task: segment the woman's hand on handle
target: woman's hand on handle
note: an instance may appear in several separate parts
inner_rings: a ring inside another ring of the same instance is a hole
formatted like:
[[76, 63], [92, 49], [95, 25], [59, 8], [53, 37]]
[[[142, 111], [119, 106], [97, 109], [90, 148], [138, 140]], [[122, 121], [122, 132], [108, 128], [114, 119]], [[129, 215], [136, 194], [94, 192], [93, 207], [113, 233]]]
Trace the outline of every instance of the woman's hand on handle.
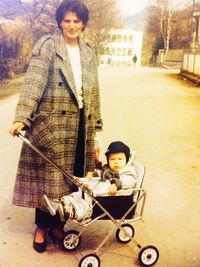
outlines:
[[26, 125], [22, 122], [17, 122], [13, 123], [13, 124], [10, 130], [9, 129], [9, 133], [14, 137], [18, 132], [22, 132], [21, 131], [25, 126]]

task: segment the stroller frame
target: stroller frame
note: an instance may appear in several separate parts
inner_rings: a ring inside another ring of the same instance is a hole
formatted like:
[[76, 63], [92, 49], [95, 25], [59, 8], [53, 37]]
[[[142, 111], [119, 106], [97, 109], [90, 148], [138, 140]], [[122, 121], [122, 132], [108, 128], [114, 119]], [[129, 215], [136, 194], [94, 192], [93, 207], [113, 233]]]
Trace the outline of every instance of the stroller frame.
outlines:
[[[145, 266], [150, 266], [154, 265], [157, 261], [159, 257], [159, 253], [158, 249], [154, 246], [150, 245], [142, 248], [142, 247], [134, 238], [134, 229], [130, 223], [140, 220], [144, 222], [142, 218], [146, 199], [146, 191], [142, 187], [144, 177], [145, 173], [145, 169], [143, 165], [136, 161], [134, 161], [134, 166], [136, 170], [137, 176], [139, 179], [135, 189], [132, 189], [133, 202], [131, 205], [121, 218], [116, 220], [96, 198], [94, 197], [93, 192], [89, 187], [85, 187], [85, 183], [80, 181], [81, 179], [82, 181], [86, 178], [81, 178], [80, 180], [74, 179], [74, 177], [65, 171], [54, 162], [47, 157], [24, 136], [18, 132], [16, 135], [27, 145], [31, 148], [54, 167], [63, 174], [63, 176], [69, 180], [75, 185], [83, 192], [91, 198], [93, 202], [93, 208], [98, 207], [103, 213], [93, 219], [87, 219], [80, 222], [74, 219], [72, 221], [79, 225], [84, 227], [80, 233], [74, 230], [67, 231], [64, 238], [63, 243], [65, 250], [70, 251], [76, 250], [80, 244], [81, 240], [81, 235], [86, 231], [86, 227], [98, 220], [107, 217], [113, 222], [114, 226], [112, 230], [103, 240], [92, 254], [88, 254], [81, 258], [78, 267], [100, 267], [100, 260], [97, 254], [98, 252], [114, 232], [116, 229], [116, 237], [119, 242], [124, 244], [133, 241], [140, 251], [139, 250], [138, 259], [140, 265]], [[125, 218], [134, 210], [133, 218], [129, 219]], [[139, 202], [141, 205], [138, 212], [138, 206]]]

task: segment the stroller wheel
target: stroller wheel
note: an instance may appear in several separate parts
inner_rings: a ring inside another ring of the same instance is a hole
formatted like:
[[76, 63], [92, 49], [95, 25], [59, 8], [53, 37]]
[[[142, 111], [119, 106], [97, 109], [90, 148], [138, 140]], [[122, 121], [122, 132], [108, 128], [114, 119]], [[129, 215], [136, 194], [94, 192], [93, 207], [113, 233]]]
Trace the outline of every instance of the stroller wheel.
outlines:
[[159, 252], [157, 248], [153, 246], [147, 246], [143, 248], [142, 248], [139, 253], [138, 258], [139, 261], [142, 266], [150, 266], [154, 265], [157, 261], [159, 257]]
[[78, 267], [99, 267], [100, 265], [100, 261], [99, 257], [95, 254], [87, 254], [89, 255], [84, 256], [79, 263]]
[[133, 227], [131, 226], [133, 225], [127, 224], [122, 224], [121, 227], [122, 227], [126, 230], [129, 235], [129, 236], [124, 233], [124, 231], [123, 231], [118, 228], [116, 232], [116, 239], [121, 243], [125, 243], [123, 244], [130, 242], [132, 237], [134, 236], [134, 232], [135, 232]]
[[81, 239], [80, 235], [77, 239], [77, 237], [79, 234], [80, 233], [74, 230], [69, 230], [71, 231], [67, 231], [63, 240], [63, 245], [64, 249], [68, 251], [72, 251], [76, 249], [77, 249], [80, 244], [81, 240]]

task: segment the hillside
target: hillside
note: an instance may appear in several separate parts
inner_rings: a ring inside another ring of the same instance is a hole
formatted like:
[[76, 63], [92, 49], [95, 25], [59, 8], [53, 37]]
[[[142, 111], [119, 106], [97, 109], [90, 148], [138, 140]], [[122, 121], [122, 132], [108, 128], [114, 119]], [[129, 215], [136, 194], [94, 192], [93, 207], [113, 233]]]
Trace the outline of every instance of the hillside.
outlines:
[[132, 28], [136, 30], [143, 31], [144, 31], [147, 17], [148, 13], [148, 7], [142, 10], [138, 13], [134, 15], [130, 16], [124, 18], [124, 23], [126, 28]]

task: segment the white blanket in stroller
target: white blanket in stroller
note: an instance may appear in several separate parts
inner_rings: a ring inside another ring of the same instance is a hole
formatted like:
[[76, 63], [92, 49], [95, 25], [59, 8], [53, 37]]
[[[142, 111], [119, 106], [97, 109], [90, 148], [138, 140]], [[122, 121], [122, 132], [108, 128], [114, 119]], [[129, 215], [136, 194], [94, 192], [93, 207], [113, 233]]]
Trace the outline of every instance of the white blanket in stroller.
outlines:
[[[92, 190], [94, 198], [95, 197], [111, 196], [108, 193], [108, 189], [110, 186], [110, 182], [108, 181], [102, 182], [100, 177], [95, 177], [90, 181], [89, 182], [88, 178], [81, 178], [81, 182], [85, 184]], [[115, 196], [128, 196], [132, 194], [134, 189], [132, 188], [128, 189], [121, 189], [117, 191]], [[90, 197], [88, 197], [85, 193], [85, 200], [90, 199], [90, 201], [91, 201]]]

